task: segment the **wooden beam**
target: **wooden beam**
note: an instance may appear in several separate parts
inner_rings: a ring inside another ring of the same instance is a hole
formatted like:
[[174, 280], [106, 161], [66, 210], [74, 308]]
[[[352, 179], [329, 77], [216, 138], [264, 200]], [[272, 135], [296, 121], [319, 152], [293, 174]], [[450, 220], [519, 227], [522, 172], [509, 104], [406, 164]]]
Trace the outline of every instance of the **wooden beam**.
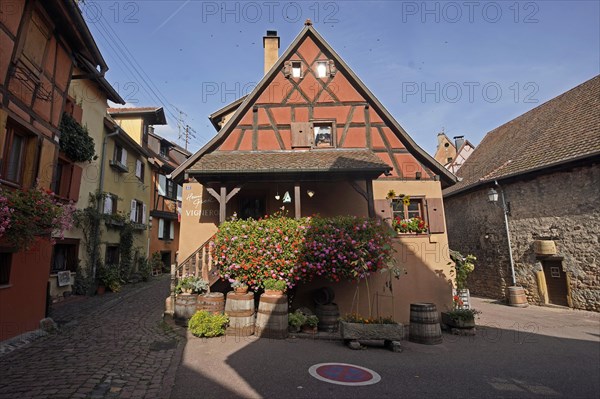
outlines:
[[241, 188], [242, 187], [238, 186], [231, 190], [229, 194], [227, 194], [226, 198], [226, 202], [230, 202], [228, 201], [237, 194], [241, 189]]
[[300, 220], [301, 216], [301, 196], [300, 187], [299, 183], [295, 183], [294, 190], [294, 194], [295, 214], [295, 218]]
[[221, 186], [220, 189], [220, 196], [219, 201], [220, 209], [219, 218], [219, 222], [222, 223], [225, 221], [226, 215], [226, 205], [227, 201], [226, 188], [225, 186]]
[[211, 195], [219, 202], [220, 200], [220, 196], [213, 188], [207, 187], [207, 192]]
[[356, 181], [351, 181], [353, 180], [349, 181], [350, 184], [354, 189], [357, 192], [364, 198], [368, 201], [368, 195], [367, 191], [360, 186]]
[[370, 179], [366, 179], [365, 181], [366, 185], [366, 189], [368, 208], [368, 214], [370, 218], [375, 218], [376, 215], [375, 212], [372, 180]]

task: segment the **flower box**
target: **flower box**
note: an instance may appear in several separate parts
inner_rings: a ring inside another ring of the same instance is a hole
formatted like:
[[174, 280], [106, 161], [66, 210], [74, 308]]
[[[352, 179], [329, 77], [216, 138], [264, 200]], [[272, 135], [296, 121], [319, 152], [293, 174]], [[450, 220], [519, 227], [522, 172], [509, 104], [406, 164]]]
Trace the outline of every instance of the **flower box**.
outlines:
[[474, 317], [465, 318], [453, 317], [450, 313], [446, 312], [441, 313], [442, 318], [442, 322], [448, 326], [453, 328], [466, 329], [470, 329], [476, 326]]
[[390, 324], [375, 324], [355, 323], [351, 323], [343, 321], [340, 321], [340, 335], [345, 340], [376, 340], [399, 341], [404, 338], [404, 326], [398, 323]]

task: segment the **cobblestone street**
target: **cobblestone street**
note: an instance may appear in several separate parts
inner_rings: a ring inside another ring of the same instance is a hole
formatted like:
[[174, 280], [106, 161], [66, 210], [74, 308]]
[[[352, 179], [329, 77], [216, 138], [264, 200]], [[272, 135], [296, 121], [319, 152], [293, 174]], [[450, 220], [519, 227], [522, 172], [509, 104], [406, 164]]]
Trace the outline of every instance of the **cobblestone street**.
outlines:
[[55, 305], [51, 315], [59, 325], [59, 331], [39, 339], [30, 344], [0, 356], [0, 398], [160, 398], [169, 397], [174, 382], [178, 351], [183, 345], [182, 338], [166, 324], [162, 323], [164, 300], [168, 294], [169, 279], [166, 275], [132, 286], [125, 286], [122, 292], [87, 298], [72, 298], [69, 303]]

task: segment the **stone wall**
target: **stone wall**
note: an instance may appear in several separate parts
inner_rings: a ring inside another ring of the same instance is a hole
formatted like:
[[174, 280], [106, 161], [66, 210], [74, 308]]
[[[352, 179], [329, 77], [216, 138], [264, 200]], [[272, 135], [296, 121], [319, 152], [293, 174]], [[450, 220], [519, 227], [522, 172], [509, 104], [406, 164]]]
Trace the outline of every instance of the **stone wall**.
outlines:
[[[596, 164], [567, 171], [556, 172], [528, 179], [504, 184], [503, 188], [511, 209], [509, 221], [517, 284], [525, 287], [529, 303], [542, 303], [535, 272], [541, 270], [541, 263], [534, 251], [534, 241], [541, 239], [555, 240], [558, 256], [563, 256], [563, 267], [568, 276], [570, 301], [573, 308], [600, 311], [600, 271], [598, 263], [600, 259], [600, 165]], [[477, 256], [476, 269], [470, 277], [469, 286], [472, 294], [501, 299], [506, 298], [506, 287], [512, 285], [507, 242], [501, 208], [486, 202], [490, 186], [465, 194], [461, 194], [445, 199], [446, 216], [450, 248]]]

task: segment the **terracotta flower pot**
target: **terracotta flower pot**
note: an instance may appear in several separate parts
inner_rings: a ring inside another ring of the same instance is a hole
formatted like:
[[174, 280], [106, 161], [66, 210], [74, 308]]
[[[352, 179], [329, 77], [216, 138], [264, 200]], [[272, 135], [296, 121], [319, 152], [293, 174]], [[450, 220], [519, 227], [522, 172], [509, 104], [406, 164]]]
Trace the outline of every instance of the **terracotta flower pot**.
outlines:
[[283, 291], [281, 290], [275, 290], [265, 289], [265, 295], [270, 296], [281, 296], [283, 295]]
[[236, 287], [234, 288], [234, 292], [240, 294], [246, 294], [248, 291], [248, 286], [245, 286], [241, 287]]
[[97, 287], [96, 294], [98, 295], [102, 295], [105, 293], [106, 287], [104, 285], [100, 285]]
[[306, 333], [315, 334], [316, 334], [318, 330], [317, 331], [317, 326], [311, 326], [306, 325], [302, 326], [302, 332]]

